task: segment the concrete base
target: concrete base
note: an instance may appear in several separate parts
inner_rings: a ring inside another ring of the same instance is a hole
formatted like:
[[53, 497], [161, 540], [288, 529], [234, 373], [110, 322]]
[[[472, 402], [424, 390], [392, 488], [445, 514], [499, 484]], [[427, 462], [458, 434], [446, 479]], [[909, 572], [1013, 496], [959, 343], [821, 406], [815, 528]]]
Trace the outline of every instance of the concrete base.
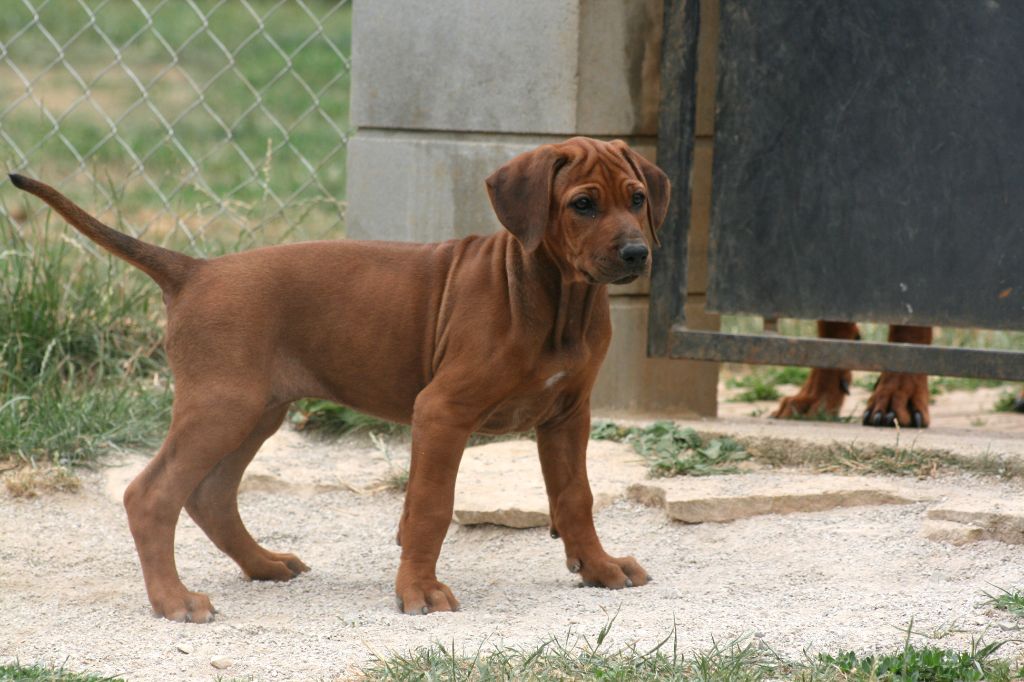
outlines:
[[612, 296], [611, 303], [613, 334], [612, 342], [592, 394], [592, 412], [599, 417], [615, 418], [630, 414], [636, 415], [677, 417], [690, 416], [710, 417], [716, 415], [717, 399], [718, 364], [712, 363], [645, 357], [648, 308], [647, 296]]

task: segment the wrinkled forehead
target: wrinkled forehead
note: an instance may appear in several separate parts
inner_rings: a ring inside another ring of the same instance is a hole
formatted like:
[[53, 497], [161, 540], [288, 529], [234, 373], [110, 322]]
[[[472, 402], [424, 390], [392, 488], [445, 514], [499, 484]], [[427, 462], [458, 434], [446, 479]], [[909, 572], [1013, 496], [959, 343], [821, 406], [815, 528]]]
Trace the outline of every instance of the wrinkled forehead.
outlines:
[[624, 183], [641, 182], [626, 159], [622, 149], [606, 142], [588, 139], [574, 139], [560, 145], [558, 151], [568, 160], [556, 174], [555, 185], [556, 192], [562, 192], [579, 185], [594, 184], [609, 188], [618, 187]]

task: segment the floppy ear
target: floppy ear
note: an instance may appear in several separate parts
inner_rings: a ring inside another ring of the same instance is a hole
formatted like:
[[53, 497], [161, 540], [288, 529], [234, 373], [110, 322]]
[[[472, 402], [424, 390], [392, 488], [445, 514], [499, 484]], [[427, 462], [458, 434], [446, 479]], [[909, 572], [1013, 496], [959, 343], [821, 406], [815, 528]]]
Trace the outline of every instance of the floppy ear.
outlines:
[[527, 252], [533, 251], [541, 242], [550, 219], [552, 193], [555, 173], [565, 160], [552, 145], [544, 145], [534, 150], [518, 155], [487, 178], [486, 183], [492, 205], [499, 220], [517, 239]]
[[652, 232], [652, 237], [655, 245], [660, 246], [657, 234], [663, 223], [667, 214], [671, 192], [671, 185], [666, 174], [659, 168], [645, 159], [630, 148], [624, 142], [616, 140], [625, 158], [637, 175], [642, 178], [647, 188], [648, 199], [646, 204], [648, 221]]

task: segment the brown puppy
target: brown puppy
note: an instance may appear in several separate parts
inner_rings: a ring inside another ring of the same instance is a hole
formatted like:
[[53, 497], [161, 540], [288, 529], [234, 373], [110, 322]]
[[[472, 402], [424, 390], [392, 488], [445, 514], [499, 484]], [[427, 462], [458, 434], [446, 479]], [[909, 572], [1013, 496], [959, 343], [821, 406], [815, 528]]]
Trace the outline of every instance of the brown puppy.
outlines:
[[458, 609], [458, 600], [435, 575], [436, 562], [452, 515], [456, 475], [467, 438], [472, 432], [501, 433], [534, 428], [550, 505], [552, 536], [563, 538], [568, 568], [589, 584], [617, 588], [644, 585], [649, 576], [633, 558], [612, 558], [601, 546], [592, 520], [592, 498], [586, 471], [586, 448], [590, 429], [589, 396], [611, 336], [606, 284], [630, 282], [649, 270], [651, 240], [666, 215], [670, 190], [666, 175], [619, 142], [577, 138], [519, 155], [486, 180], [492, 204], [507, 232], [428, 245], [347, 241], [291, 244], [201, 260], [141, 242], [101, 224], [50, 186], [12, 174], [14, 185], [40, 197], [87, 237], [146, 272], [162, 288], [168, 313], [166, 348], [176, 387], [170, 431], [157, 455], [126, 490], [124, 500], [153, 611], [172, 620], [209, 622], [215, 612], [207, 595], [189, 591], [178, 578], [173, 549], [175, 526], [183, 506], [213, 542], [255, 580], [287, 580], [309, 569], [296, 556], [264, 549], [246, 532], [235, 499], [240, 478], [263, 441], [277, 430], [291, 401], [303, 397], [329, 398], [385, 419], [412, 424], [412, 467], [397, 539], [403, 548], [395, 587], [400, 609], [410, 614]]

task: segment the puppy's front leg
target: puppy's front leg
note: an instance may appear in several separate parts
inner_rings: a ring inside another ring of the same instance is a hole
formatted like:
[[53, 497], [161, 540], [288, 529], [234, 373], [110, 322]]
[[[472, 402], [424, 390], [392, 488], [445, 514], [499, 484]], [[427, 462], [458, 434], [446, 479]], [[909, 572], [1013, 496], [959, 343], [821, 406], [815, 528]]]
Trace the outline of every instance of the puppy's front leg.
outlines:
[[593, 500], [586, 469], [586, 451], [590, 430], [589, 403], [584, 403], [572, 414], [551, 424], [537, 427], [538, 448], [550, 506], [552, 536], [563, 539], [570, 572], [579, 573], [585, 584], [616, 589], [643, 585], [648, 582], [648, 574], [633, 557], [612, 557], [603, 549], [594, 527], [592, 511]]
[[458, 610], [459, 604], [450, 589], [436, 578], [436, 564], [444, 538], [452, 518], [456, 477], [462, 454], [472, 429], [472, 417], [462, 414], [459, 407], [448, 402], [428, 387], [417, 398], [413, 417], [411, 465], [403, 514], [399, 524], [398, 541], [402, 548], [401, 559], [396, 582], [396, 591], [399, 609], [409, 615]]

